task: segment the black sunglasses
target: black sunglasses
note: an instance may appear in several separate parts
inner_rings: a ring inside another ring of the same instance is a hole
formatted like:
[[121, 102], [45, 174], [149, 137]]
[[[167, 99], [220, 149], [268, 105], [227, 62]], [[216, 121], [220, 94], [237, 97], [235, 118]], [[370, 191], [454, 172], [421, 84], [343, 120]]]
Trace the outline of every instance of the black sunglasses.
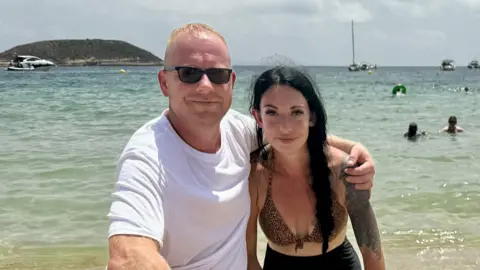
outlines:
[[174, 67], [164, 67], [164, 71], [177, 71], [180, 81], [189, 84], [194, 84], [199, 82], [204, 74], [206, 74], [208, 78], [212, 83], [217, 84], [225, 84], [229, 82], [233, 70], [226, 68], [210, 68], [204, 69], [195, 67], [183, 66], [176, 66]]

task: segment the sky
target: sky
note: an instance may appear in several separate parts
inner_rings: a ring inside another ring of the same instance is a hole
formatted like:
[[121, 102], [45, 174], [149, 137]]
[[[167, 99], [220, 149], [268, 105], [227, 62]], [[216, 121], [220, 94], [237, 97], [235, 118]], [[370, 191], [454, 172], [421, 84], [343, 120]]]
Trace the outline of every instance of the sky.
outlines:
[[196, 1], [188, 0], [13, 0], [1, 2], [0, 17], [0, 51], [4, 51], [14, 46], [39, 40], [100, 38], [124, 40], [149, 51], [163, 59], [166, 42], [172, 30], [186, 23], [199, 22], [211, 25], [226, 37], [234, 65], [264, 64], [271, 55], [279, 55], [301, 65], [332, 66], [348, 66], [352, 61], [351, 20], [355, 20], [355, 45], [357, 62], [365, 61], [382, 66], [438, 66], [443, 58], [453, 58], [458, 66], [464, 66], [474, 58], [480, 59], [480, 30], [473, 30], [480, 27], [480, 0], [366, 0], [358, 1], [336, 0], [248, 0], [240, 1], [210, 0]]

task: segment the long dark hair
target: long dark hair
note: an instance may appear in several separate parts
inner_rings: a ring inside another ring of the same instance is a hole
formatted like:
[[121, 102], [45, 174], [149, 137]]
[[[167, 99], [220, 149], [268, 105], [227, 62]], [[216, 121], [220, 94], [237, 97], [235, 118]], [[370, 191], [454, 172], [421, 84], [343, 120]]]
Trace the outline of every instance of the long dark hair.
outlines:
[[[303, 95], [307, 102], [312, 116], [315, 117], [315, 125], [309, 128], [309, 133], [307, 141], [307, 145], [310, 159], [310, 169], [312, 180], [312, 189], [315, 194], [316, 200], [316, 219], [319, 224], [323, 238], [323, 253], [328, 252], [328, 242], [334, 226], [332, 214], [332, 191], [330, 183], [330, 178], [331, 172], [328, 166], [328, 157], [326, 153], [327, 141], [327, 118], [320, 94], [313, 80], [308, 76], [307, 72], [303, 72], [296, 68], [284, 66], [277, 66], [264, 72], [254, 80], [251, 93], [250, 107], [250, 111], [256, 110], [260, 111], [261, 98], [272, 86], [279, 85], [284, 85], [289, 86], [297, 90]], [[266, 160], [267, 153], [264, 142], [263, 135], [263, 130], [257, 125], [256, 132], [259, 149], [256, 151], [262, 155], [261, 159]]]
[[408, 132], [408, 136], [411, 137], [415, 136], [417, 133], [418, 127], [416, 123], [414, 122], [413, 122], [409, 124]]

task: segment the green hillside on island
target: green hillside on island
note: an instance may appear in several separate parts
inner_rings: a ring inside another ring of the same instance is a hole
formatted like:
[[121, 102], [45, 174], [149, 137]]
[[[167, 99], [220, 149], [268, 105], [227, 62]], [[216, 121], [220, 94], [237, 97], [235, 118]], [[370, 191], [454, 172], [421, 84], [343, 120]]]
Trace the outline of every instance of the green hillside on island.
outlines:
[[60, 66], [82, 66], [99, 65], [103, 66], [108, 65], [163, 65], [163, 60], [150, 52], [124, 41], [114, 40], [92, 39], [69, 39], [65, 40], [56, 40], [42, 41], [20, 45], [12, 48], [0, 54], [0, 62], [6, 62], [10, 61], [15, 53], [19, 55], [31, 55], [52, 61]]

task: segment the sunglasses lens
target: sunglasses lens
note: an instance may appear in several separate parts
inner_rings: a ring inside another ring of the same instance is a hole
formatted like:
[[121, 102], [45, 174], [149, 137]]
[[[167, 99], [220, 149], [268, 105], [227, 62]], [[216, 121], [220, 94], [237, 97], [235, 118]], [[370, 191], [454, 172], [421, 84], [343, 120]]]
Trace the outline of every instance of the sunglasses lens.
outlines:
[[202, 69], [193, 67], [181, 67], [177, 69], [180, 80], [185, 83], [192, 84], [198, 83], [201, 79], [204, 73], [206, 73], [210, 81], [215, 84], [225, 84], [229, 82], [232, 71], [231, 69], [221, 68], [214, 68], [206, 69], [205, 72]]
[[197, 68], [191, 67], [182, 67], [178, 69], [178, 72], [179, 78], [182, 82], [186, 83], [191, 84], [197, 83], [200, 80], [203, 75], [203, 74], [202, 70]]
[[207, 69], [207, 71], [206, 72], [209, 79], [212, 83], [219, 84], [224, 84], [228, 83], [230, 79], [231, 71], [230, 69], [216, 68], [212, 68], [214, 69]]

